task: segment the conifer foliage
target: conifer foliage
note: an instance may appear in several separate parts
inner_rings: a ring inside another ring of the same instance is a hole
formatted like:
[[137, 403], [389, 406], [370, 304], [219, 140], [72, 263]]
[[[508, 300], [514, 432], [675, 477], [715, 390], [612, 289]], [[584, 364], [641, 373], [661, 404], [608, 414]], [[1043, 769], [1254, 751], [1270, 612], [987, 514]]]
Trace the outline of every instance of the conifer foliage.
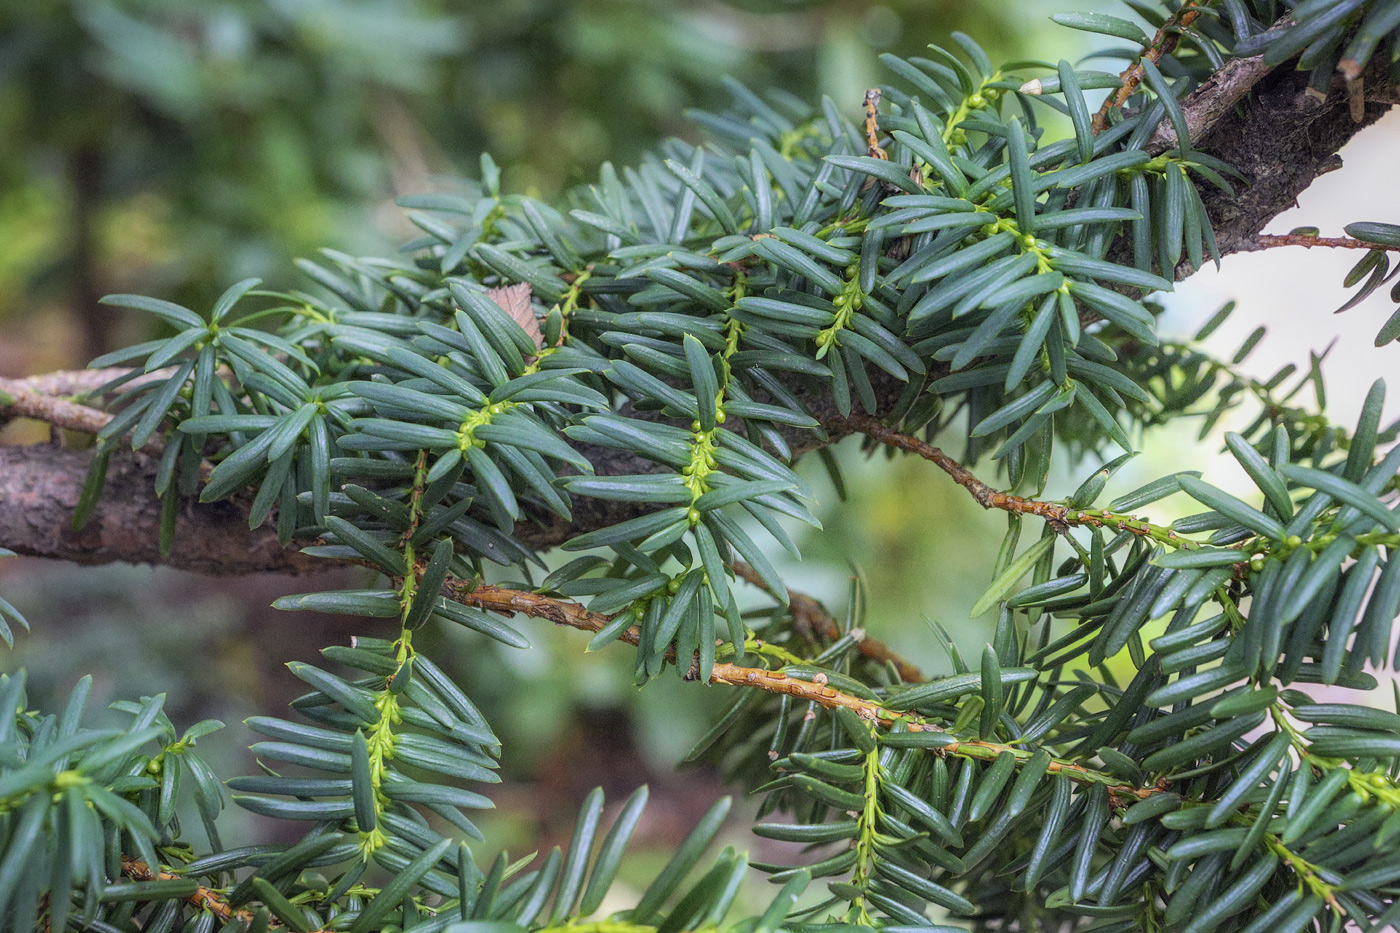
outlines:
[[[163, 695], [123, 704], [124, 729], [85, 727], [86, 680], [61, 711], [30, 710], [22, 673], [1, 678], [0, 926], [7, 930], [508, 932], [567, 928], [608, 933], [819, 931], [853, 925], [896, 929], [1286, 931], [1387, 928], [1400, 914], [1400, 714], [1315, 697], [1316, 685], [1369, 690], [1389, 662], [1400, 595], [1396, 425], [1382, 426], [1379, 382], [1354, 427], [1326, 420], [1317, 366], [1253, 380], [1233, 360], [1214, 359], [1195, 342], [1160, 341], [1150, 294], [1220, 254], [1201, 187], [1232, 193], [1249, 181], [1196, 145], [1182, 98], [1241, 56], [1301, 70], [1325, 93], [1336, 75], [1364, 106], [1361, 74], [1386, 74], [1400, 51], [1400, 2], [1224, 0], [1215, 4], [1132, 3], [1158, 34], [1108, 14], [1060, 15], [1062, 24], [1127, 41], [1136, 64], [1122, 75], [1032, 60], [996, 66], [970, 37], [918, 59], [885, 58], [892, 84], [871, 92], [856, 123], [832, 100], [815, 109], [734, 86], [730, 112], [694, 116], [710, 136], [702, 147], [678, 141], [552, 206], [503, 191], [489, 157], [470, 195], [405, 198], [420, 235], [396, 258], [359, 258], [330, 251], [301, 265], [313, 289], [277, 293], [240, 281], [206, 313], [131, 294], [106, 300], [157, 316], [174, 334], [93, 361], [117, 367], [77, 523], [99, 502], [107, 461], [121, 445], [162, 450], [157, 481], [167, 548], [185, 501], [233, 499], [292, 548], [378, 572], [376, 587], [287, 596], [278, 607], [358, 616], [361, 635], [290, 671], [307, 685], [289, 717], [249, 719], [263, 774], [222, 780], [199, 756], [212, 720], [181, 730], [162, 713]], [[477, 864], [471, 843], [502, 746], [469, 695], [413, 643], [422, 626], [452, 624], [521, 651], [530, 647], [514, 616], [533, 616], [585, 630], [590, 648], [633, 653], [636, 675], [728, 685], [735, 702], [694, 751], [762, 800], [757, 836], [798, 843], [791, 864], [753, 865], [736, 849], [706, 856], [730, 805], [716, 802], [632, 905], [598, 917], [648, 795], [639, 789], [608, 823], [600, 790], [586, 800], [569, 845], [532, 861]], [[1010, 523], [976, 615], [995, 612], [995, 636], [980, 657], [964, 658], [938, 629], [956, 673], [930, 680], [863, 631], [858, 590], [843, 621], [787, 588], [767, 555], [775, 545], [797, 557], [790, 521], [812, 524], [816, 491], [791, 469], [794, 458], [848, 434], [925, 459]], [[1150, 427], [1202, 415], [1202, 438], [1223, 443], [1258, 489], [1241, 499], [1184, 469], [1127, 492], [1109, 484]], [[1395, 281], [1400, 226], [1368, 221], [1347, 228], [1365, 255], [1345, 283], [1368, 295]], [[225, 848], [217, 824], [227, 802], [305, 828], [297, 844]], [[1042, 498], [1058, 446], [1093, 470], [1066, 500]], [[748, 918], [730, 909], [751, 869], [769, 873], [775, 895]], [[1194, 500], [1200, 511], [1169, 526], [1144, 515], [1169, 495]], [[1229, 411], [1257, 414], [1239, 433], [1215, 433]], [[743, 588], [766, 592], [771, 607], [742, 613]], [[1074, 132], [1057, 140], [1039, 125], [1054, 110]], [[957, 461], [929, 441], [957, 435], [966, 442]], [[1400, 311], [1380, 328], [1378, 346], [1400, 338]], [[192, 832], [176, 816], [189, 800], [203, 825]], [[0, 635], [24, 621], [0, 601]], [[1110, 92], [1096, 115], [1085, 92]]]

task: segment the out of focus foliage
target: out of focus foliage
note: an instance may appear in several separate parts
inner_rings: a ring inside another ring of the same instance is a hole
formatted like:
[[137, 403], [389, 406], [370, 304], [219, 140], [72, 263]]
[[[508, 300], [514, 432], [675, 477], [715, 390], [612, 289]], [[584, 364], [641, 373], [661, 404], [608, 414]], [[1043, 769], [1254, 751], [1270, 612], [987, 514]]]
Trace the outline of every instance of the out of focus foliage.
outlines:
[[[822, 93], [853, 100], [876, 75], [874, 50], [910, 53], [975, 19], [995, 40], [993, 55], [1019, 54], [1027, 17], [1013, 17], [1017, 4], [790, 0], [778, 3], [635, 0], [27, 0], [0, 5], [0, 281], [0, 321], [22, 316], [45, 360], [27, 361], [22, 340], [0, 355], [0, 372], [79, 363], [135, 333], [113, 333], [118, 317], [94, 301], [113, 290], [157, 292], [198, 306], [209, 303], [225, 283], [256, 271], [290, 267], [289, 260], [326, 244], [350, 250], [380, 248], [403, 237], [401, 214], [388, 206], [395, 195], [427, 191], [487, 150], [507, 166], [511, 188], [547, 195], [591, 175], [604, 158], [630, 160], [667, 133], [691, 134], [683, 109], [725, 105], [721, 74], [813, 99]], [[67, 319], [35, 314], [66, 305]]]

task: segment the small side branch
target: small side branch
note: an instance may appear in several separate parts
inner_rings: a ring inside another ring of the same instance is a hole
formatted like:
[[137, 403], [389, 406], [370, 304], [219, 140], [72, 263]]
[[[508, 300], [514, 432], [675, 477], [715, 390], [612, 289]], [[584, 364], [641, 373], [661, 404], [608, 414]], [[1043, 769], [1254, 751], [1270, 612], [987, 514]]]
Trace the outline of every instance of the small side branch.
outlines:
[[54, 426], [89, 434], [96, 434], [110, 421], [112, 416], [104, 412], [37, 390], [29, 385], [30, 380], [17, 380], [0, 378], [0, 419], [17, 416], [38, 420]]
[[[817, 633], [829, 640], [840, 638], [841, 632], [836, 621], [821, 603], [809, 595], [789, 589], [788, 596], [790, 611], [795, 627], [804, 627]], [[905, 660], [886, 644], [868, 635], [857, 644], [858, 652], [879, 663], [892, 663], [901, 679], [909, 683], [922, 682], [925, 678], [919, 668]], [[760, 575], [745, 563], [735, 561], [733, 568], [738, 577], [773, 596], [777, 595]]]
[[1143, 59], [1149, 60], [1155, 65], [1166, 55], [1171, 53], [1178, 44], [1181, 31], [1190, 26], [1201, 14], [1200, 7], [1188, 4], [1169, 18], [1157, 32], [1140, 58], [1121, 73], [1122, 84], [1117, 92], [1106, 99], [1092, 121], [1093, 134], [1097, 134], [1105, 127], [1109, 114], [1115, 109], [1120, 108], [1134, 94], [1144, 78]]
[[[716, 661], [710, 682], [757, 689], [815, 703], [828, 709], [849, 708], [868, 721], [888, 728], [902, 723], [909, 731], [944, 732], [940, 726], [843, 692], [830, 685], [820, 674], [808, 681], [782, 672]], [[443, 591], [451, 598], [466, 605], [507, 613], [520, 613], [589, 632], [598, 632], [611, 621], [612, 616], [592, 612], [574, 602], [492, 585], [472, 586], [468, 581], [449, 580]], [[1073, 762], [1053, 759], [1049, 771], [1064, 774], [1081, 784], [1102, 783], [1119, 799], [1144, 799], [1165, 789], [1165, 785], [1141, 788], [1123, 783], [1120, 779]], [[1005, 752], [1012, 752], [1021, 764], [1034, 754], [1029, 750], [981, 740], [955, 741], [930, 749], [935, 754], [990, 760]], [[618, 637], [634, 646], [640, 640], [638, 627], [632, 626]]]
[[1349, 237], [1328, 237], [1306, 234], [1290, 234], [1277, 235], [1259, 235], [1252, 246], [1246, 246], [1240, 251], [1255, 251], [1279, 247], [1297, 246], [1307, 248], [1319, 247], [1351, 249], [1380, 250], [1400, 252], [1400, 247], [1380, 244], [1359, 240]]
[[851, 419], [853, 427], [859, 432], [876, 441], [919, 456], [935, 464], [969, 492], [983, 508], [1036, 515], [1061, 525], [1075, 524], [1076, 518], [1067, 507], [1060, 504], [1027, 499], [999, 491], [981, 481], [961, 464], [938, 448], [913, 436], [892, 430], [872, 416], [858, 416]]
[[[61, 396], [76, 400], [85, 400], [113, 380], [129, 374], [131, 370], [126, 367], [111, 367], [96, 369], [64, 370], [8, 380], [24, 388], [42, 395]], [[175, 367], [168, 367], [137, 376], [126, 382], [122, 388], [127, 389], [151, 380], [167, 378]]]
[[881, 92], [879, 88], [872, 88], [865, 93], [864, 104], [865, 117], [864, 126], [868, 156], [888, 161], [888, 156], [879, 143], [879, 109], [881, 98]]
[[[857, 416], [849, 421], [855, 430], [881, 443], [922, 457], [936, 464], [967, 490], [984, 508], [1037, 516], [1049, 522], [1060, 532], [1074, 526], [1101, 527], [1149, 538], [1169, 547], [1188, 550], [1202, 547], [1199, 542], [1183, 537], [1169, 527], [1155, 524], [1145, 519], [1105, 509], [1074, 508], [1062, 503], [1029, 499], [999, 491], [982, 482], [963, 466], [940, 449], [917, 438], [891, 429], [870, 416]], [[1243, 551], [1250, 539], [1233, 546]], [[1243, 567], [1245, 561], [1235, 564], [1237, 570]]]

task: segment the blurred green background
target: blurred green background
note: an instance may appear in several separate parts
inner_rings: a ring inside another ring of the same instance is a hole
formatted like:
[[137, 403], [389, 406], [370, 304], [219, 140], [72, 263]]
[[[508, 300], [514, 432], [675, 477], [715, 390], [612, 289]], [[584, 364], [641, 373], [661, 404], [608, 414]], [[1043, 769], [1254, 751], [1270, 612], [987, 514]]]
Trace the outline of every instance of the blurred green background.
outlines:
[[[120, 291], [159, 295], [200, 309], [237, 278], [257, 274], [275, 288], [299, 285], [290, 259], [324, 246], [382, 255], [413, 232], [392, 200], [399, 195], [446, 189], [487, 150], [503, 168], [505, 188], [543, 197], [592, 178], [604, 159], [624, 165], [665, 135], [699, 138], [683, 111], [725, 107], [722, 74], [814, 102], [827, 94], [854, 117], [866, 88], [887, 79], [877, 53], [917, 54], [961, 28], [986, 46], [993, 60], [1077, 58], [1090, 50], [1085, 36], [1049, 24], [1052, 11], [1113, 6], [1067, 0], [415, 0], [28, 0], [0, 4], [0, 355], [0, 375], [24, 375], [80, 365], [103, 350], [141, 339], [143, 322], [95, 304], [100, 295]], [[35, 622], [0, 668], [29, 667], [34, 700], [52, 706], [84, 672], [96, 675], [94, 707], [116, 698], [168, 691], [176, 724], [217, 716], [233, 727], [204, 742], [226, 775], [251, 772], [241, 717], [281, 713], [300, 686], [280, 665], [359, 634], [383, 634], [344, 617], [291, 617], [267, 608], [281, 594], [337, 586], [335, 579], [203, 578], [150, 568], [70, 566], [8, 560], [0, 568], [0, 589]], [[536, 650], [510, 652], [454, 632], [436, 632], [425, 647], [467, 686], [505, 740], [504, 776], [481, 859], [506, 844], [518, 853], [560, 841], [588, 788], [601, 783], [614, 803], [643, 781], [654, 788], [646, 837], [661, 849], [675, 842], [719, 794], [715, 774], [672, 769], [728, 699], [725, 692], [665, 678], [637, 691], [624, 648], [585, 656], [583, 636], [523, 621]], [[848, 441], [838, 451], [850, 496], [841, 504], [815, 460], [802, 468], [821, 493], [824, 531], [800, 537], [806, 561], [782, 565], [791, 583], [841, 611], [854, 569], [869, 585], [867, 628], [932, 674], [950, 670], [929, 636], [924, 617], [944, 622], [967, 655], [976, 656], [989, 631], [966, 614], [987, 580], [1005, 525], [921, 460], [865, 456]], [[1164, 472], [1192, 445], [1189, 427], [1167, 439]], [[1151, 463], [1124, 472], [1123, 489], [1159, 474]], [[32, 424], [7, 428], [9, 442], [40, 439]], [[1188, 332], [1215, 304], [1178, 315]], [[1052, 496], [1073, 488], [1067, 471], [1053, 480]], [[245, 824], [230, 843], [265, 830]]]

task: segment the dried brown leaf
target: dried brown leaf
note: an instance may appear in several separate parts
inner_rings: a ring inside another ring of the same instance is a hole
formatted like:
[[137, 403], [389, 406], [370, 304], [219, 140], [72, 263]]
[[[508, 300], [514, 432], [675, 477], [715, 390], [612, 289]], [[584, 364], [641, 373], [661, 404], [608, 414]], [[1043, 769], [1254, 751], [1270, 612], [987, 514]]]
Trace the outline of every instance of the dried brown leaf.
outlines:
[[527, 332], [537, 347], [543, 348], [545, 340], [531, 305], [532, 290], [528, 284], [522, 283], [504, 287], [491, 289], [485, 293]]

